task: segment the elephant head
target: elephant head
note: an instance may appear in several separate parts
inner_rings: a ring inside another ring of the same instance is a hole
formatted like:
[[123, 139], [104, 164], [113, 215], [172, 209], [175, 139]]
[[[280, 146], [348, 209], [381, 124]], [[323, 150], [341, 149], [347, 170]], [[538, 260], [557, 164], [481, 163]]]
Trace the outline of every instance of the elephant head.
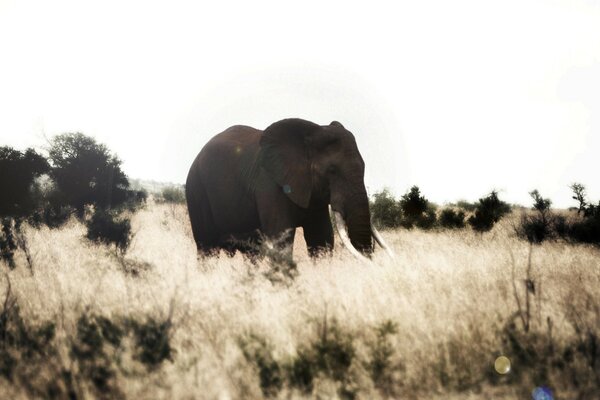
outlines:
[[360, 154], [353, 134], [336, 121], [327, 126], [322, 126], [300, 119], [286, 119], [273, 124], [265, 130], [260, 142], [260, 158], [262, 166], [293, 202], [301, 208], [321, 207], [329, 204], [336, 217], [336, 225], [343, 240], [351, 242], [351, 246], [367, 256], [373, 252], [372, 235], [380, 242], [371, 226], [368, 198], [364, 183], [364, 172], [365, 164]]

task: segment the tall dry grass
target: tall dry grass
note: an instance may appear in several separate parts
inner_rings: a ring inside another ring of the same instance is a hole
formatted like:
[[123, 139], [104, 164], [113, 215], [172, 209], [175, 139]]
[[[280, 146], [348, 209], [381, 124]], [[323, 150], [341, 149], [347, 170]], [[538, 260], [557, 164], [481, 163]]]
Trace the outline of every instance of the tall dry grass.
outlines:
[[[81, 334], [81, 315], [102, 316], [111, 321], [155, 319], [168, 322], [168, 338], [173, 356], [149, 369], [135, 355], [132, 337], [115, 348], [105, 345], [105, 357], [115, 365], [106, 398], [157, 399], [300, 397], [417, 398], [528, 398], [535, 387], [543, 384], [553, 389], [556, 398], [600, 398], [594, 388], [600, 381], [600, 360], [594, 360], [600, 326], [600, 250], [587, 246], [553, 242], [533, 247], [515, 238], [510, 219], [499, 224], [492, 232], [481, 235], [468, 230], [431, 232], [399, 230], [382, 233], [398, 256], [393, 262], [381, 250], [374, 255], [372, 265], [364, 265], [336, 246], [333, 256], [313, 262], [307, 255], [301, 235], [297, 234], [294, 255], [299, 267], [296, 279], [274, 283], [267, 273], [271, 268], [267, 259], [253, 265], [238, 255], [198, 261], [184, 205], [152, 204], [132, 215], [133, 242], [123, 259], [114, 250], [86, 242], [84, 226], [74, 220], [59, 230], [26, 228], [26, 235], [33, 264], [33, 276], [20, 253], [15, 271], [6, 271], [0, 287], [0, 300], [5, 299], [9, 280], [12, 294], [24, 321], [36, 327], [48, 320], [56, 323], [52, 353], [39, 358], [34, 381], [27, 383], [16, 374], [11, 380], [0, 376], [1, 398], [68, 397], [69, 393], [80, 398], [102, 397], [91, 379], [85, 380], [85, 364], [73, 356], [73, 347]], [[513, 360], [513, 371], [504, 377], [493, 370], [494, 358], [503, 353]], [[310, 386], [298, 385], [298, 371], [310, 374]], [[63, 381], [54, 391], [48, 389], [49, 382]], [[522, 323], [525, 316], [530, 328], [526, 331]]]

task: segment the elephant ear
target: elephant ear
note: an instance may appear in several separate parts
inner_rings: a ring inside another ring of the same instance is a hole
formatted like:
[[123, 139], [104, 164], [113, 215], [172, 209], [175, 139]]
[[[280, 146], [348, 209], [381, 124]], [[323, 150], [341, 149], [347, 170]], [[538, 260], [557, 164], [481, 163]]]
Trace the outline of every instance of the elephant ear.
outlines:
[[307, 208], [310, 202], [312, 187], [312, 179], [309, 155], [307, 144], [311, 135], [322, 127], [311, 122], [299, 119], [285, 119], [269, 126], [264, 132], [260, 142], [261, 149], [260, 158], [262, 166], [293, 202], [303, 208]]

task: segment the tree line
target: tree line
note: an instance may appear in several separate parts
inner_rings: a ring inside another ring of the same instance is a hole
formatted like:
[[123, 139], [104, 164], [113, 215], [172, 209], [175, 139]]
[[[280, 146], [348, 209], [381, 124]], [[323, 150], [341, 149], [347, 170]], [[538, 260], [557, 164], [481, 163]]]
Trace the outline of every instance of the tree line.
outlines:
[[[474, 203], [462, 201], [440, 208], [426, 198], [421, 192], [418, 186], [413, 186], [397, 200], [387, 188], [374, 194], [371, 200], [370, 205], [373, 223], [379, 228], [386, 229], [404, 228], [437, 229], [462, 229], [470, 226], [474, 231], [483, 233], [491, 230], [495, 224], [512, 211], [513, 206], [499, 199], [498, 192], [494, 190]], [[590, 202], [587, 197], [585, 186], [579, 183], [573, 183], [570, 187], [573, 192], [572, 199], [577, 202], [577, 206], [572, 208], [572, 212], [568, 214], [557, 212], [551, 209], [551, 200], [543, 197], [536, 189], [529, 193], [533, 201], [530, 212], [523, 212], [519, 221], [512, 225], [516, 235], [533, 243], [540, 243], [549, 239], [564, 239], [571, 242], [579, 242], [600, 245], [600, 202], [596, 205]]]

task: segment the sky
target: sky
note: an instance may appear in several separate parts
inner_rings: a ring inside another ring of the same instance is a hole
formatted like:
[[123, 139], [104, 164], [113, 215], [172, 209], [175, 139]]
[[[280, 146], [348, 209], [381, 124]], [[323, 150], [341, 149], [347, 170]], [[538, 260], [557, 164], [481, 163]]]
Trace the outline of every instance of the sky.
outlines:
[[475, 200], [495, 189], [505, 201], [531, 205], [528, 192], [536, 188], [559, 208], [575, 205], [568, 187], [573, 182], [584, 183], [592, 202], [600, 199], [600, 2], [589, 0], [547, 1], [373, 1], [357, 3], [349, 1], [216, 1], [212, 2], [150, 1], [54, 1], [0, 0], [0, 145], [43, 150], [53, 135], [68, 132], [82, 132], [105, 144], [122, 159], [124, 171], [132, 178], [184, 183], [193, 158], [211, 137], [232, 125], [241, 124], [261, 129], [282, 118], [299, 117], [324, 125], [336, 119], [353, 132], [366, 165], [365, 182], [371, 194], [386, 187], [399, 196], [416, 184], [430, 200], [443, 204], [461, 199]]

